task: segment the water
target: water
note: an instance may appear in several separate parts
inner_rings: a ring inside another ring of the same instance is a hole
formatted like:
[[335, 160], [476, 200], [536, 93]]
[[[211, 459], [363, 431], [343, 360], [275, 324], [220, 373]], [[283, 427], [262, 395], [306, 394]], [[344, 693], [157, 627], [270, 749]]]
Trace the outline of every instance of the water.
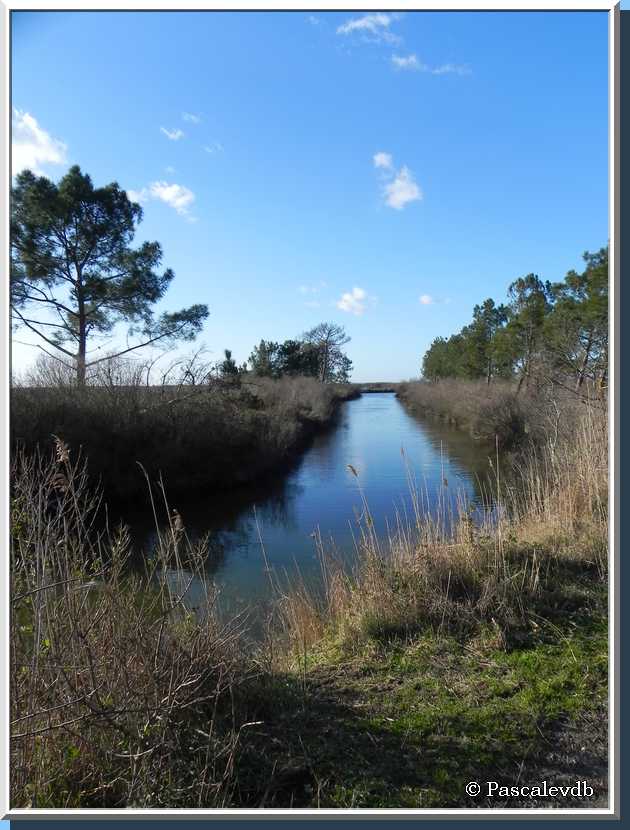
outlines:
[[[367, 501], [377, 534], [384, 536], [398, 517], [413, 516], [409, 484], [410, 474], [421, 493], [424, 508], [435, 514], [441, 500], [452, 506], [462, 498], [480, 510], [488, 478], [490, 449], [475, 444], [467, 435], [435, 422], [417, 418], [407, 412], [392, 393], [370, 393], [342, 405], [337, 424], [316, 438], [289, 474], [276, 483], [172, 505], [180, 512], [189, 538], [195, 541], [210, 533], [206, 568], [219, 588], [221, 607], [231, 611], [244, 606], [259, 607], [270, 595], [269, 576], [265, 568], [265, 558], [276, 575], [295, 574], [297, 569], [306, 581], [317, 581], [319, 570], [314, 534], [319, 533], [326, 546], [333, 546], [338, 553], [351, 562], [363, 510], [361, 491]], [[152, 518], [137, 516], [130, 520], [132, 538], [141, 540], [142, 553], [146, 555], [155, 543], [155, 531], [151, 529]]]

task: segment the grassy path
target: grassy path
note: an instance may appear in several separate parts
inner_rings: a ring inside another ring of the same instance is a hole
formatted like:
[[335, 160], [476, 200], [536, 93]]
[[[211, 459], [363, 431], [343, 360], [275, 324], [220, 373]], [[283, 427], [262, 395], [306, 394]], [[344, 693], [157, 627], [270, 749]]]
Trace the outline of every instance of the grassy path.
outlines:
[[[247, 752], [240, 758], [237, 802], [259, 806], [342, 807], [605, 806], [607, 795], [607, 631], [603, 616], [575, 621], [564, 632], [542, 625], [536, 642], [510, 652], [496, 647], [491, 630], [466, 643], [428, 633], [409, 642], [370, 648], [348, 660], [332, 648], [310, 657], [310, 665], [275, 686], [257, 716], [262, 722], [248, 736]], [[592, 799], [569, 798], [543, 799], [467, 797], [464, 786], [470, 781], [496, 781], [507, 786], [539, 783], [546, 779], [553, 786], [570, 785], [583, 778], [595, 789]]]

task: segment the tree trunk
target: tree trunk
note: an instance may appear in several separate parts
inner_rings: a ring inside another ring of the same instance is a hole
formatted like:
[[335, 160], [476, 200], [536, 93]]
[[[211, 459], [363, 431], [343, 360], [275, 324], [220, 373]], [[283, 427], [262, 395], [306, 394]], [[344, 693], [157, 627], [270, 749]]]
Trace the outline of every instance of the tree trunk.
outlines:
[[77, 363], [77, 385], [84, 388], [86, 380], [86, 350], [85, 337], [80, 341], [79, 350], [76, 357]]
[[[84, 387], [86, 379], [86, 347], [87, 333], [85, 307], [82, 291], [78, 289], [78, 315], [79, 321], [78, 344], [78, 350], [76, 358], [77, 362], [77, 383], [78, 387]], [[78, 278], [78, 283], [80, 280], [80, 272]]]
[[320, 380], [323, 384], [326, 381], [328, 373], [329, 351], [329, 344], [325, 342], [323, 353], [321, 373]]
[[590, 330], [584, 356], [578, 375], [575, 391], [579, 391], [584, 381], [590, 356], [591, 346], [592, 348], [593, 331]]

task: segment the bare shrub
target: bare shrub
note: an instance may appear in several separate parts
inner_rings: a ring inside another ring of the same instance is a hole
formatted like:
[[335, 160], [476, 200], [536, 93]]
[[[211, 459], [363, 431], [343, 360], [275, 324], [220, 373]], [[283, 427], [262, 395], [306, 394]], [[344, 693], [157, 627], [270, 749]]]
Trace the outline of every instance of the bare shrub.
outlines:
[[118, 359], [94, 365], [87, 387], [81, 389], [70, 384], [48, 385], [54, 367], [42, 363], [40, 374], [24, 380], [11, 391], [11, 443], [30, 452], [51, 447], [53, 434], [60, 436], [76, 453], [81, 447], [90, 460], [90, 473], [101, 481], [109, 500], [143, 495], [144, 481], [135, 462], [141, 462], [155, 481], [162, 473], [171, 493], [234, 485], [253, 480], [287, 463], [307, 436], [330, 422], [340, 401], [357, 394], [351, 385], [323, 384], [312, 378], [295, 377], [276, 380], [246, 376], [225, 382], [211, 373], [199, 353], [184, 361], [179, 360], [163, 368], [161, 386], [146, 382], [156, 370], [148, 363]]
[[[241, 621], [221, 626], [213, 612], [213, 588], [204, 575], [201, 549], [192, 549], [177, 521], [160, 539], [159, 553], [144, 574], [132, 573], [126, 566], [130, 543], [124, 528], [96, 533], [95, 518], [99, 503], [88, 488], [85, 468], [58, 439], [55, 459], [17, 453], [13, 466], [11, 582], [11, 797], [13, 807], [116, 806], [222, 806], [230, 802], [241, 727], [230, 704], [236, 684], [247, 679], [239, 644]], [[193, 582], [205, 610], [201, 615], [191, 608], [189, 594]]]

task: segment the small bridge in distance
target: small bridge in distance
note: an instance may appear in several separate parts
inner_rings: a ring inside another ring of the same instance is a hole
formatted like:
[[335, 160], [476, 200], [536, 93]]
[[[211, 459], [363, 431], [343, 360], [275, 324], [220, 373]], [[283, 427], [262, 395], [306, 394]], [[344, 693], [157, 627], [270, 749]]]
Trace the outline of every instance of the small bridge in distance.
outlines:
[[399, 383], [385, 382], [374, 382], [370, 383], [359, 383], [353, 384], [361, 394], [370, 393], [397, 392], [400, 385]]

